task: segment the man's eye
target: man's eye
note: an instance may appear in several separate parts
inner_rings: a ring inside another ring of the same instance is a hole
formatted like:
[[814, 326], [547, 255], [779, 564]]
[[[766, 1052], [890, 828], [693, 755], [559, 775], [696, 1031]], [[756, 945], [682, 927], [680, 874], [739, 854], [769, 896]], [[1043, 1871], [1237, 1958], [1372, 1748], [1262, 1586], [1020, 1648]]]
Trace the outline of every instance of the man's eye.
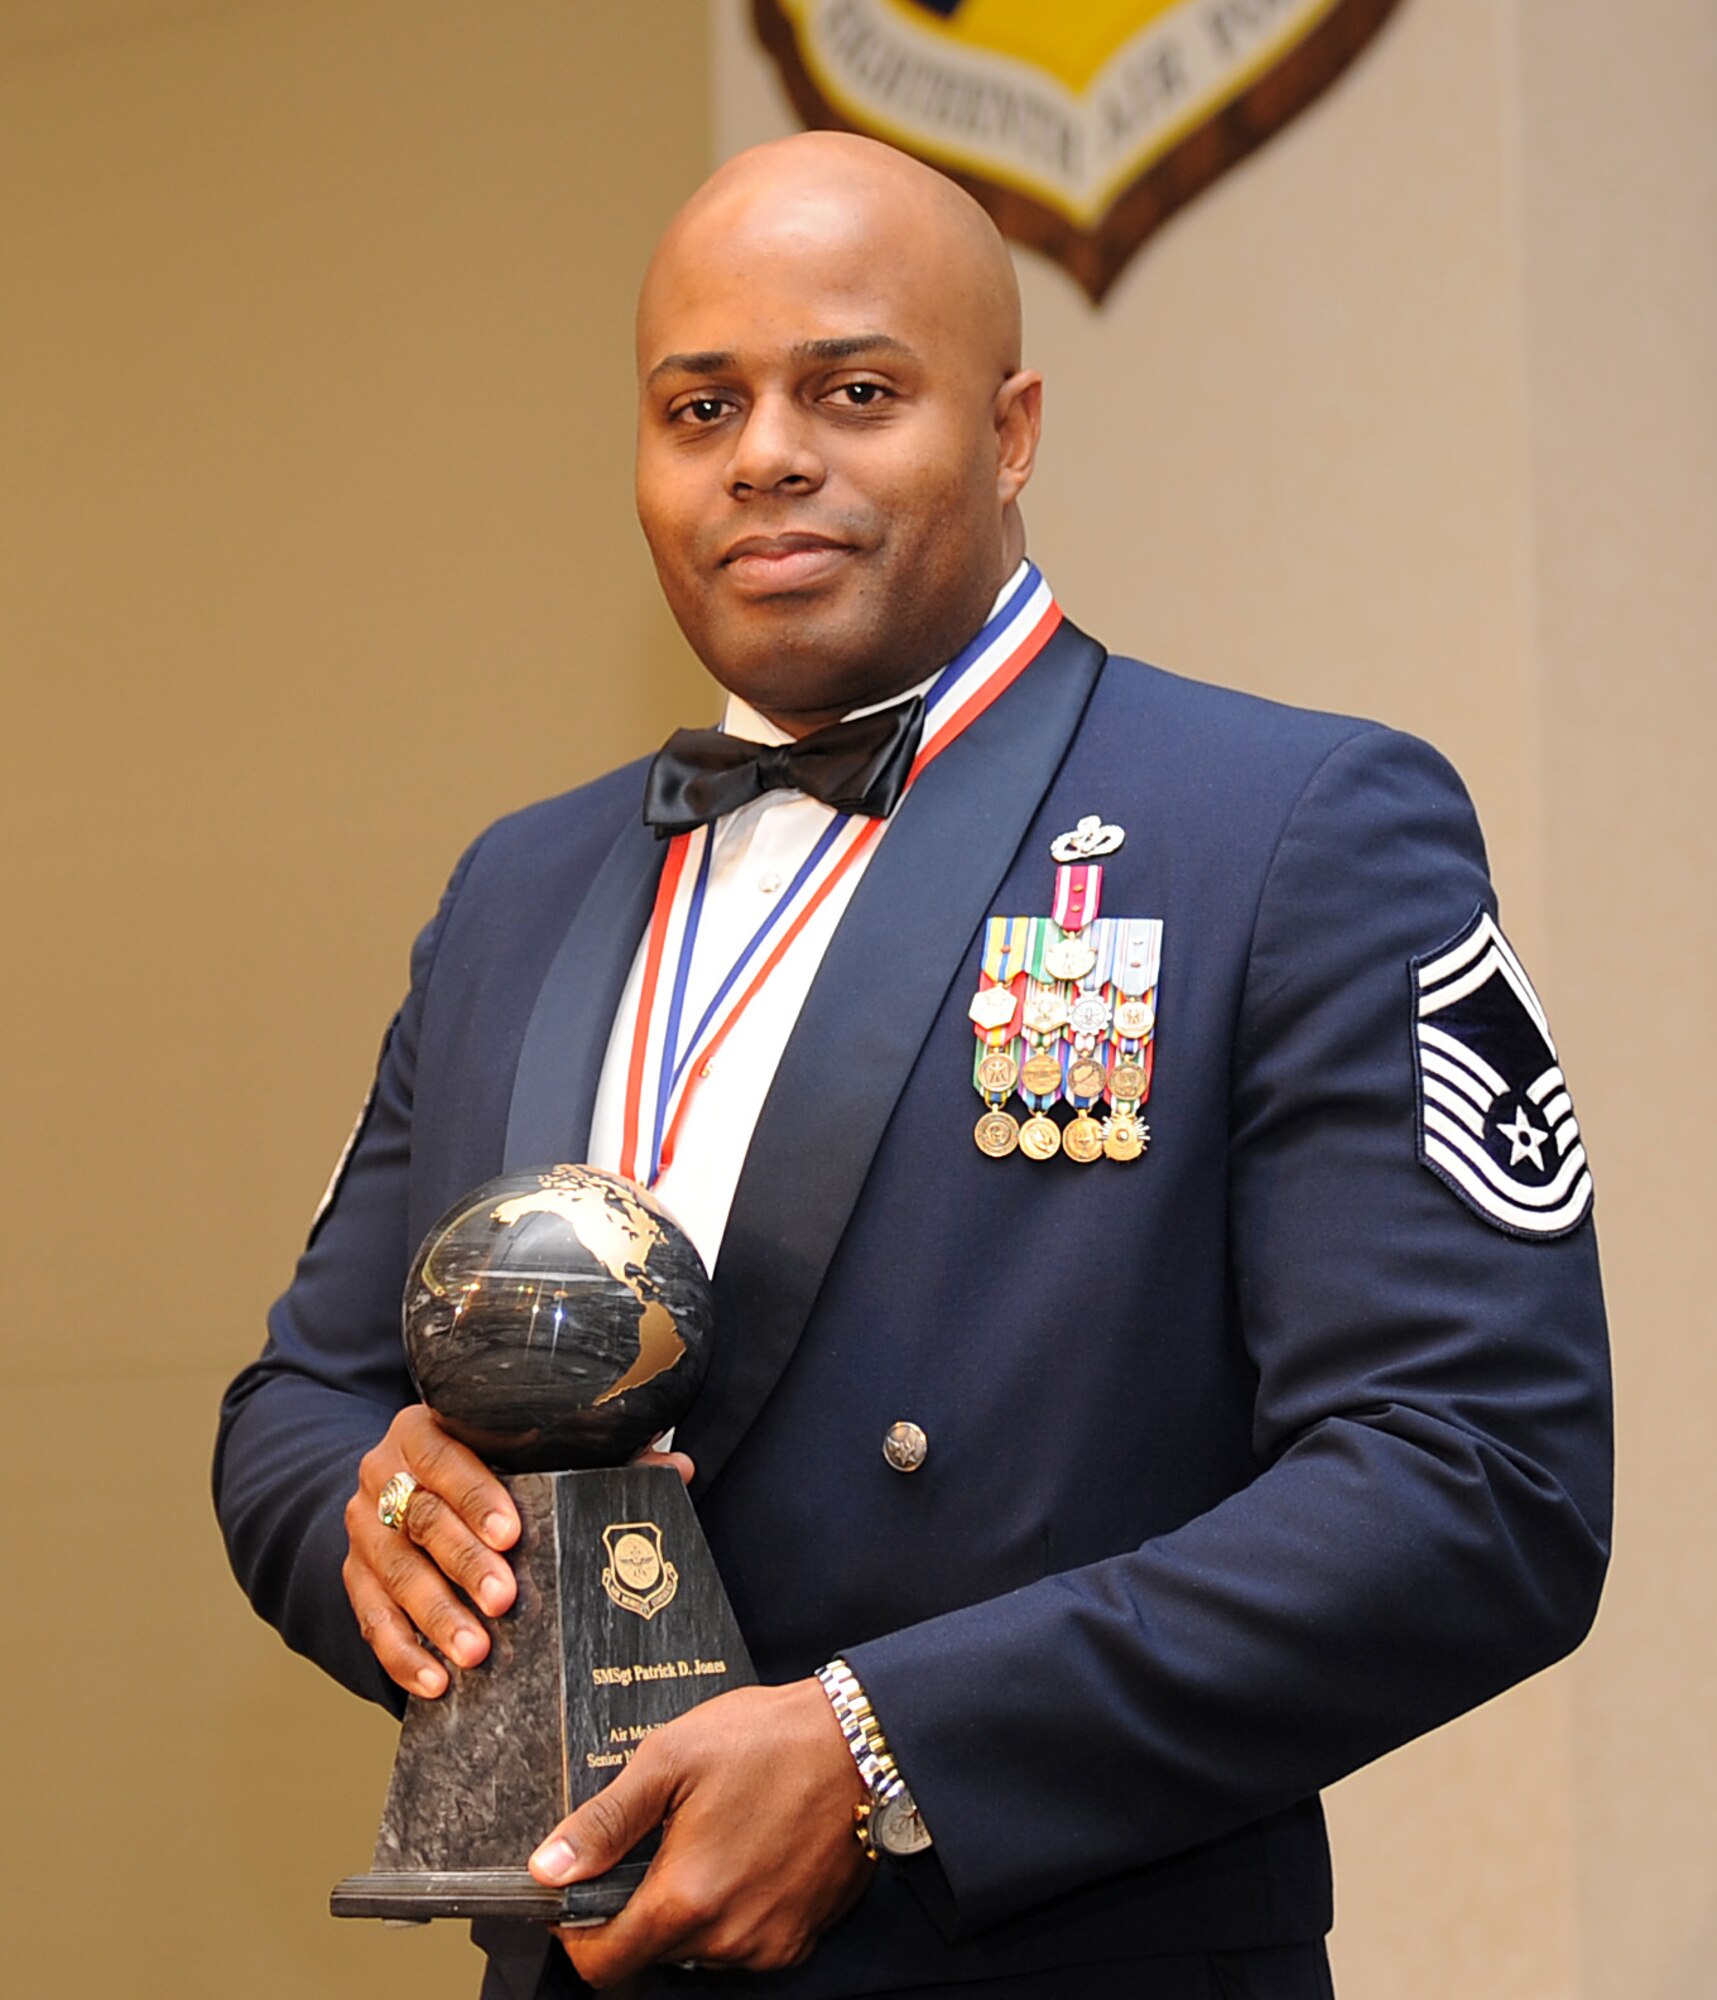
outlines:
[[834, 393], [849, 407], [860, 408], [871, 407], [884, 400], [890, 394], [880, 383], [862, 380], [841, 385]]
[[718, 420], [725, 412], [728, 406], [724, 399], [712, 396], [698, 396], [690, 399], [675, 410], [673, 416], [676, 421], [687, 421], [695, 425], [705, 425]]

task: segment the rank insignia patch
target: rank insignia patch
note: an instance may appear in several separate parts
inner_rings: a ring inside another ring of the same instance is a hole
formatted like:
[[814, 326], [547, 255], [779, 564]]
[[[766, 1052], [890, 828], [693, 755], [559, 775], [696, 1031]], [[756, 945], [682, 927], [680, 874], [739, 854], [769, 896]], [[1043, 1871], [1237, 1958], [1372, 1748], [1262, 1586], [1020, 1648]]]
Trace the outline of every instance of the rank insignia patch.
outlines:
[[1418, 1140], [1420, 1160], [1484, 1219], [1509, 1234], [1546, 1240], [1566, 1235], [1584, 1222], [1593, 1202], [1593, 1185], [1572, 1104], [1541, 1003], [1521, 964], [1493, 919], [1481, 908], [1458, 936], [1436, 952], [1412, 962], [1418, 1089]]

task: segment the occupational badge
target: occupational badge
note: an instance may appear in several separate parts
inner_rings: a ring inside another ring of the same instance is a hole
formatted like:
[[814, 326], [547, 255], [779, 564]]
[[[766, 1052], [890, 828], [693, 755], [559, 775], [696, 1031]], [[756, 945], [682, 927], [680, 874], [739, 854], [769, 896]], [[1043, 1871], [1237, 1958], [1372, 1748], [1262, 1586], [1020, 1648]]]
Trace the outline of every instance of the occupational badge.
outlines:
[[1540, 999], [1519, 960], [1489, 913], [1481, 908], [1455, 939], [1412, 963], [1419, 1158], [1483, 1219], [1507, 1234], [1551, 1240], [1578, 1228], [1592, 1208], [1593, 1185], [1571, 1100]]
[[[1050, 845], [1055, 868], [1052, 912], [1042, 917], [991, 917], [985, 928], [978, 988], [967, 1010], [977, 1039], [971, 1079], [984, 1105], [972, 1135], [979, 1150], [998, 1160], [1017, 1153], [1038, 1165], [1061, 1158], [1080, 1166], [1138, 1159], [1149, 1146], [1150, 1132], [1142, 1116], [1153, 1076], [1163, 924], [1160, 919], [1102, 916], [1103, 866], [1098, 858], [1118, 851], [1126, 838], [1122, 827], [1090, 814]], [[1007, 1107], [1016, 1095], [1024, 1109], [1019, 1115]]]

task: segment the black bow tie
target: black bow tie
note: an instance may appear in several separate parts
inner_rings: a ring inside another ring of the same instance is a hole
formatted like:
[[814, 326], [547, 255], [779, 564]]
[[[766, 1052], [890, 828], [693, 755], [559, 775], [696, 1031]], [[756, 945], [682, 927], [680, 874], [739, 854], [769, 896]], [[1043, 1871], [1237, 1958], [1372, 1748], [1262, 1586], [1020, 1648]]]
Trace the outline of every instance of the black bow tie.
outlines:
[[785, 745], [762, 745], [716, 730], [680, 730], [655, 757], [647, 777], [643, 819], [662, 838], [685, 832], [742, 807], [771, 789], [798, 790], [841, 812], [887, 818], [901, 796], [922, 736], [926, 702], [920, 693], [910, 701], [824, 727]]

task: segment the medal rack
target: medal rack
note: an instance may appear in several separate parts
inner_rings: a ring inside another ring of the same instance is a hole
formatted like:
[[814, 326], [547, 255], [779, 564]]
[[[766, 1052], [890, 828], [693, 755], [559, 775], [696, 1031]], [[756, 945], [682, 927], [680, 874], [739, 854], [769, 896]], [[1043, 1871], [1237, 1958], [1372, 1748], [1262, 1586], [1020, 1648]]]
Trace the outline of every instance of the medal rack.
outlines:
[[[1140, 1159], [1148, 1147], [1151, 1133], [1142, 1115], [1152, 1081], [1162, 926], [1160, 919], [1104, 918], [1099, 915], [1103, 869], [1091, 855], [1115, 851], [1124, 835], [1092, 818], [1054, 844], [1057, 872], [1053, 915], [1027, 918], [990, 917], [986, 926], [980, 984], [968, 1010], [976, 1039], [972, 1084], [985, 1105], [973, 1131], [978, 1150], [995, 1159], [1019, 1152], [1039, 1164], [1062, 1154], [1079, 1164]], [[1008, 1108], [1017, 1097], [1025, 1115]]]

